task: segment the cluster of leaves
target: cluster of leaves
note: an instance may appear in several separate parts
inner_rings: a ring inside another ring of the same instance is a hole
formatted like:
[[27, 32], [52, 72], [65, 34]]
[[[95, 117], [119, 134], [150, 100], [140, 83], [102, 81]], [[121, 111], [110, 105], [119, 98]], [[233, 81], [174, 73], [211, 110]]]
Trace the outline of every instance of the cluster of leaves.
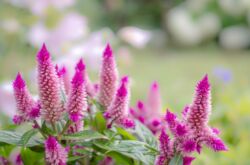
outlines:
[[68, 158], [68, 164], [74, 164], [77, 162], [81, 164], [97, 164], [101, 160], [107, 156], [111, 157], [115, 162], [117, 164], [131, 165], [136, 164], [153, 165], [155, 157], [158, 153], [157, 146], [157, 140], [148, 128], [139, 122], [136, 122], [136, 125], [134, 129], [126, 130], [120, 127], [113, 126], [110, 130], [106, 128], [106, 121], [103, 117], [101, 107], [97, 102], [93, 102], [91, 109], [99, 109], [94, 113], [88, 113], [84, 120], [84, 130], [73, 134], [66, 134], [64, 130], [70, 126], [66, 119], [56, 124], [56, 133], [50, 126], [43, 122], [39, 128], [35, 129], [34, 128], [23, 133], [11, 131], [0, 130], [0, 155], [4, 157], [8, 157], [12, 149], [13, 149], [17, 146], [21, 147], [21, 156], [25, 165], [40, 164], [44, 164], [44, 138], [50, 135], [56, 136], [60, 143], [67, 147], [73, 148], [75, 146], [79, 147], [70, 150]]

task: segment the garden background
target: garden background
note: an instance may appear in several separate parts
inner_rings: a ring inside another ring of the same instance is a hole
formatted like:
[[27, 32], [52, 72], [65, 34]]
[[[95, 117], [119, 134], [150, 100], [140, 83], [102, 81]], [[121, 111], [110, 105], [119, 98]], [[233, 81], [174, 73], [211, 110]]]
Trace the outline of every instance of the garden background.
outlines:
[[132, 79], [132, 91], [131, 106], [135, 106], [137, 99], [144, 99], [151, 82], [155, 80], [159, 82], [164, 107], [163, 113], [167, 107], [180, 114], [182, 108], [192, 100], [195, 83], [207, 73], [211, 81], [212, 87], [212, 108], [211, 125], [222, 130], [222, 138], [230, 148], [228, 152], [215, 153], [206, 149], [193, 164], [206, 165], [214, 164], [227, 165], [250, 165], [249, 155], [250, 149], [249, 141], [250, 137], [250, 34], [250, 1], [245, 0], [158, 0], [37, 0], [0, 0], [0, 115], [0, 129], [6, 128], [11, 122], [11, 118], [16, 110], [12, 95], [11, 82], [18, 71], [22, 72], [32, 89], [32, 93], [36, 93], [35, 78], [35, 57], [39, 47], [45, 42], [51, 52], [54, 59], [60, 64], [72, 65], [82, 56], [86, 62], [88, 69], [92, 74], [91, 79], [95, 81], [102, 53], [106, 43], [110, 42], [113, 47], [121, 74], [129, 75]]

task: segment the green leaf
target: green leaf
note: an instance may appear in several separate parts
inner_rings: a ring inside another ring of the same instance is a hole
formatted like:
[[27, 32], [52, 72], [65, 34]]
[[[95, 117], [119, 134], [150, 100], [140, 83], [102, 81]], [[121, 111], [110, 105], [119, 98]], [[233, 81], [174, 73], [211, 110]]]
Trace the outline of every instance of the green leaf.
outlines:
[[73, 140], [80, 141], [87, 140], [102, 139], [108, 139], [107, 137], [95, 131], [91, 130], [85, 130], [74, 134], [64, 135], [62, 138], [62, 139], [67, 140]]
[[45, 121], [44, 121], [41, 128], [42, 132], [44, 132], [46, 134], [50, 135], [54, 135], [55, 133], [53, 130], [48, 127], [47, 126]]
[[177, 154], [171, 159], [171, 160], [169, 164], [170, 165], [183, 165], [183, 159], [181, 155]]
[[133, 160], [130, 160], [132, 159], [115, 151], [110, 151], [112, 152], [109, 152], [105, 155], [112, 157], [112, 158], [115, 162], [116, 164], [125, 165], [129, 165], [133, 164]]
[[21, 156], [24, 164], [27, 165], [43, 165], [45, 164], [44, 159], [44, 154], [42, 153], [38, 153], [34, 152], [27, 148], [22, 148], [21, 151]]
[[[0, 131], [0, 142], [4, 142], [4, 143], [20, 146], [24, 146], [22, 145], [24, 144], [20, 143], [22, 135], [21, 133], [9, 131]], [[43, 141], [40, 139], [36, 138], [32, 138], [27, 142], [26, 146], [29, 147], [38, 145], [43, 144]]]
[[129, 140], [136, 140], [136, 137], [130, 133], [125, 130], [125, 129], [118, 127], [116, 128], [117, 132], [118, 133], [124, 138], [122, 139]]
[[69, 157], [67, 161], [68, 163], [71, 162], [84, 158], [86, 156], [72, 156], [74, 157]]
[[24, 133], [21, 138], [19, 142], [21, 145], [26, 146], [26, 145], [32, 137], [38, 133], [37, 129], [33, 129], [31, 130], [30, 130]]
[[94, 120], [92, 124], [93, 124], [94, 128], [96, 128], [97, 131], [102, 132], [106, 129], [106, 121], [103, 116], [102, 113], [103, 112], [97, 112], [95, 115]]
[[144, 125], [141, 122], [137, 121], [136, 122], [135, 133], [141, 141], [145, 142], [146, 143], [153, 148], [157, 150], [157, 146], [158, 146], [156, 137], [155, 137], [149, 129]]
[[103, 149], [107, 150], [107, 154], [108, 153], [112, 151], [115, 151], [123, 155], [128, 157], [139, 161], [146, 165], [152, 165], [154, 161], [154, 157], [158, 153], [154, 150], [147, 144], [146, 143], [132, 140], [124, 140], [122, 141], [115, 141], [112, 143], [102, 141], [98, 141], [94, 142], [94, 144], [102, 149]]

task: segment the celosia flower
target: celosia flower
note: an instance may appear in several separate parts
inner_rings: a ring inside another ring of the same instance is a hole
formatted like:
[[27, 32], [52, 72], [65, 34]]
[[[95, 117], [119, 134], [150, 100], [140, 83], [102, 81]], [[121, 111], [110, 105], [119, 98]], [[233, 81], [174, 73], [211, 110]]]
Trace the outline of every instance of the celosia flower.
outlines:
[[137, 107], [134, 109], [130, 109], [130, 113], [134, 118], [138, 120], [146, 126], [155, 134], [159, 132], [164, 126], [162, 122], [161, 105], [161, 99], [159, 90], [159, 86], [157, 82], [155, 82], [157, 81], [153, 82], [150, 88], [147, 99], [145, 102], [139, 100], [137, 103]]
[[14, 79], [13, 86], [14, 94], [16, 102], [17, 110], [18, 110], [18, 114], [14, 116], [13, 121], [16, 124], [20, 124], [25, 121], [27, 121], [30, 119], [29, 116], [30, 110], [31, 112], [35, 105], [35, 102], [32, 97], [28, 90], [24, 80], [23, 79], [20, 73], [18, 73], [15, 80]]
[[129, 105], [130, 95], [128, 77], [126, 77], [126, 76], [122, 78], [121, 81], [120, 85], [118, 89], [115, 97], [111, 104], [108, 108], [104, 115], [105, 118], [109, 120], [109, 122], [108, 127], [112, 125], [113, 121], [114, 122], [119, 125], [123, 125], [124, 127], [129, 128], [134, 127], [134, 122], [128, 117]]
[[70, 118], [73, 122], [77, 122], [81, 120], [82, 120], [84, 113], [87, 109], [87, 102], [86, 89], [83, 74], [83, 72], [85, 68], [85, 65], [83, 70], [76, 69], [75, 74], [71, 82], [71, 91], [68, 99], [67, 106], [67, 110], [69, 114]]
[[56, 73], [55, 67], [52, 63], [50, 54], [47, 49], [45, 45], [44, 43], [41, 49], [38, 53], [37, 55], [38, 67], [38, 82], [40, 101], [41, 105], [42, 113], [44, 120], [48, 121], [52, 123], [57, 121], [61, 118], [62, 114], [64, 111], [64, 109], [62, 105], [60, 93], [60, 84], [59, 79]]
[[45, 151], [46, 163], [53, 165], [66, 165], [68, 154], [66, 149], [61, 146], [58, 142], [55, 137], [50, 136], [45, 142]]
[[169, 129], [174, 136], [173, 142], [174, 144], [176, 153], [182, 154], [184, 164], [187, 165], [191, 164], [191, 163], [194, 158], [189, 156], [192, 152], [197, 151], [199, 154], [204, 143], [215, 151], [219, 151], [228, 150], [223, 142], [218, 136], [219, 132], [218, 129], [211, 128], [208, 126], [208, 122], [209, 116], [211, 112], [211, 97], [210, 86], [207, 75], [197, 84], [195, 95], [193, 102], [190, 106], [186, 106], [182, 113], [183, 119], [179, 120], [176, 115], [168, 110], [167, 111], [165, 118]]
[[56, 72], [58, 76], [60, 81], [60, 85], [62, 90], [65, 91], [66, 96], [68, 93], [69, 95], [70, 87], [70, 80], [69, 76], [70, 78], [68, 71], [66, 67], [64, 66], [60, 68], [59, 68], [57, 64], [55, 67], [56, 68]]
[[159, 147], [160, 153], [158, 157], [157, 157], [155, 161], [155, 165], [164, 165], [168, 164], [171, 158], [173, 157], [174, 153], [173, 143], [171, 141], [169, 137], [163, 128], [161, 131], [161, 133], [159, 137], [159, 143], [160, 141]]
[[10, 164], [8, 160], [5, 158], [1, 156], [0, 157], [0, 164], [3, 165], [9, 165]]
[[86, 71], [86, 67], [82, 59], [80, 59], [80, 60], [77, 64], [75, 68], [77, 70], [82, 71], [84, 78], [86, 88], [86, 92], [88, 96], [93, 97], [97, 94], [94, 84], [93, 85]]
[[110, 45], [108, 44], [103, 54], [103, 58], [100, 75], [100, 80], [99, 99], [100, 103], [105, 107], [105, 110], [110, 105], [115, 96], [116, 88], [117, 87], [118, 73], [116, 66], [115, 60], [111, 49]]

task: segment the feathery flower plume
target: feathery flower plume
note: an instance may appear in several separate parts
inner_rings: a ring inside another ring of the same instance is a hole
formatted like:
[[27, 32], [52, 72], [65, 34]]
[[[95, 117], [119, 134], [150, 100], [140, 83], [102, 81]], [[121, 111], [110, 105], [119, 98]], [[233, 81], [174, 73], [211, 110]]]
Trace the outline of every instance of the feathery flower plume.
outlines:
[[150, 115], [157, 116], [160, 114], [161, 114], [161, 107], [162, 109], [161, 102], [161, 97], [159, 89], [159, 86], [157, 82], [155, 81], [154, 81], [151, 86], [149, 91], [147, 100], [147, 104], [149, 111], [150, 113], [151, 111]]
[[164, 165], [168, 164], [171, 158], [173, 157], [174, 153], [173, 144], [164, 129], [163, 130], [162, 128], [161, 133], [159, 137], [159, 142], [160, 142], [159, 146], [160, 154], [156, 159], [155, 162], [155, 165]]
[[104, 158], [104, 159], [97, 164], [99, 165], [114, 165], [114, 162], [112, 158], [108, 156], [107, 156], [105, 157]]
[[190, 127], [194, 129], [198, 130], [206, 125], [207, 125], [210, 113], [211, 113], [211, 99], [210, 84], [208, 80], [208, 76], [207, 75], [197, 84], [195, 96], [192, 104], [190, 105], [189, 110], [187, 114], [187, 121]]
[[191, 165], [192, 161], [196, 158], [192, 157], [187, 157], [189, 156], [183, 158], [183, 165]]
[[[77, 123], [78, 121], [82, 120], [84, 113], [87, 109], [87, 104], [86, 87], [85, 85], [83, 71], [85, 70], [85, 66], [84, 64], [82, 65], [83, 69], [76, 69], [75, 74], [71, 82], [71, 89], [70, 94], [68, 100], [67, 106], [67, 110], [72, 121]], [[80, 61], [77, 65], [78, 66], [81, 62], [83, 60], [80, 60]]]
[[129, 128], [134, 127], [134, 121], [129, 118], [128, 119], [129, 103], [130, 98], [129, 87], [129, 81], [127, 76], [126, 76], [121, 79], [120, 85], [118, 89], [115, 97], [111, 104], [108, 108], [104, 115], [104, 117], [110, 121], [108, 127], [112, 125], [113, 121], [114, 122], [119, 125], [123, 125], [124, 127]]
[[53, 165], [66, 165], [68, 154], [67, 150], [61, 146], [58, 142], [55, 137], [50, 136], [45, 142], [45, 151], [46, 163]]
[[100, 103], [106, 108], [104, 109], [108, 108], [115, 96], [116, 89], [117, 85], [118, 77], [118, 72], [116, 67], [116, 63], [113, 55], [112, 50], [109, 44], [108, 43], [103, 54], [103, 58], [102, 63], [100, 75], [100, 80], [99, 99]]
[[28, 90], [24, 80], [23, 79], [20, 73], [18, 73], [15, 80], [14, 79], [13, 86], [14, 94], [16, 102], [17, 110], [18, 110], [18, 114], [14, 116], [13, 121], [16, 124], [20, 124], [25, 121], [28, 121], [29, 119], [28, 115], [34, 106], [35, 104], [35, 102], [32, 97]]
[[58, 121], [61, 117], [64, 110], [61, 100], [60, 91], [60, 84], [58, 76], [57, 76], [55, 68], [52, 63], [50, 54], [47, 49], [45, 45], [44, 43], [41, 49], [38, 53], [37, 55], [38, 67], [38, 83], [41, 106], [43, 118], [47, 121], [52, 123]]
[[64, 66], [63, 65], [60, 69], [58, 65], [55, 66], [55, 67], [58, 78], [59, 77], [61, 89], [66, 92], [64, 93], [67, 95], [68, 95], [70, 90], [70, 78], [67, 68]]

